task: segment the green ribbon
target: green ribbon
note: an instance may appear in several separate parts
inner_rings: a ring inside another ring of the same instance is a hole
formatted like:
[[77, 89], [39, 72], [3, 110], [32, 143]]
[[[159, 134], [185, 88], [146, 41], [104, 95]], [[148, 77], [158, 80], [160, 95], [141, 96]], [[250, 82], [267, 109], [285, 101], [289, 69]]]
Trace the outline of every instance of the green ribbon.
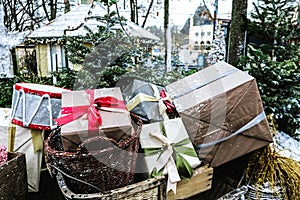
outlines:
[[[181, 178], [186, 179], [191, 178], [192, 174], [193, 176], [193, 171], [191, 166], [188, 162], [182, 155], [182, 154], [193, 157], [197, 157], [197, 155], [194, 149], [192, 148], [182, 146], [190, 143], [189, 137], [176, 143], [172, 143], [170, 144], [172, 147], [173, 153], [172, 155], [175, 161], [176, 165], [176, 167]], [[164, 147], [159, 147], [157, 148], [145, 148], [144, 150], [145, 156], [151, 156], [159, 154], [159, 155], [157, 159], [158, 160], [160, 156], [161, 156], [165, 149]], [[159, 171], [158, 172], [156, 168], [154, 168], [151, 173], [150, 176], [151, 177], [162, 175], [163, 168]], [[166, 136], [165, 128], [164, 127], [162, 121], [161, 124], [161, 131], [164, 136]]]

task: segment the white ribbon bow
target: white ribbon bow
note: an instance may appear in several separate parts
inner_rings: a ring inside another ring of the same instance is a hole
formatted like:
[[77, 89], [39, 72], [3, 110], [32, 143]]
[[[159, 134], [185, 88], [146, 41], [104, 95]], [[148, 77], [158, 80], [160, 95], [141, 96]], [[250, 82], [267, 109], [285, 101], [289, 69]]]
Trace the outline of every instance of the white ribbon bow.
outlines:
[[174, 160], [172, 156], [173, 152], [173, 149], [167, 137], [163, 136], [161, 133], [157, 132], [155, 133], [150, 133], [150, 135], [158, 139], [159, 140], [163, 143], [164, 150], [157, 160], [157, 170], [159, 171], [163, 168], [164, 168], [164, 172], [167, 172], [168, 176], [167, 188], [167, 192], [171, 190], [173, 190], [174, 194], [176, 194], [176, 192], [177, 182], [181, 180]]

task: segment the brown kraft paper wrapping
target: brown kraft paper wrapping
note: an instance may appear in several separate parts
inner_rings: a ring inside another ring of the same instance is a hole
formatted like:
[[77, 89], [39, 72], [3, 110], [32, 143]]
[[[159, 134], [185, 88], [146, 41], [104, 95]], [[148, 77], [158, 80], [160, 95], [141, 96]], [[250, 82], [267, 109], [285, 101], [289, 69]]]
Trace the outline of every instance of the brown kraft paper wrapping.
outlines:
[[[87, 114], [82, 115], [81, 117], [64, 125], [62, 125], [61, 130], [61, 138], [63, 146], [65, 151], [75, 151], [80, 143], [84, 140], [90, 137], [100, 136], [106, 136], [115, 139], [117, 142], [121, 139], [125, 139], [131, 135], [133, 130], [131, 122], [130, 114], [127, 110], [123, 109], [115, 108], [111, 109], [102, 108], [98, 109], [102, 119], [102, 124], [99, 128], [99, 130], [88, 130], [88, 123]], [[69, 92], [63, 93], [62, 100], [62, 107], [88, 105], [87, 95], [85, 91], [73, 91]], [[94, 90], [94, 98], [105, 96], [112, 96], [120, 100], [123, 100], [119, 88], [105, 88], [103, 89], [98, 89]]]
[[[198, 150], [198, 156], [213, 167], [216, 167], [225, 163], [269, 144], [272, 140], [272, 136], [266, 118], [262, 119], [248, 129], [232, 137], [231, 136], [233, 134], [252, 120], [263, 113], [263, 107], [258, 89], [254, 78], [224, 62], [220, 62], [183, 79], [169, 85], [166, 88], [172, 98], [177, 109], [187, 129], [190, 138], [195, 146], [201, 146]], [[221, 142], [216, 142], [230, 136], [231, 138]], [[205, 144], [216, 143], [213, 145], [204, 146]]]

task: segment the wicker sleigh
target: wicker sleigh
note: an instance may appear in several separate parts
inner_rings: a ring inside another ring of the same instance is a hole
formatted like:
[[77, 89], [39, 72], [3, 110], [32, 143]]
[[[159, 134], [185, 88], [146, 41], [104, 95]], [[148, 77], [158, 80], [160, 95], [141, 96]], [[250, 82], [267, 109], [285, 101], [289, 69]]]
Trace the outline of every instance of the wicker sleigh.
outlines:
[[58, 172], [55, 176], [59, 187], [64, 197], [68, 200], [107, 200], [140, 200], [144, 199], [151, 200], [163, 200], [167, 199], [166, 194], [166, 181], [164, 176], [157, 177], [149, 179], [135, 183], [119, 188], [114, 189], [105, 194], [101, 193], [83, 194], [73, 192], [75, 191], [70, 190], [68, 186], [65, 181], [65, 176]]
[[110, 193], [110, 190], [128, 185], [133, 183], [134, 179], [138, 148], [139, 148], [139, 135], [141, 130], [142, 124], [141, 120], [137, 117], [133, 116], [133, 125], [135, 129], [135, 133], [130, 137], [128, 139], [117, 142], [111, 138], [100, 136], [94, 137], [84, 141], [78, 148], [76, 152], [69, 152], [63, 151], [60, 139], [60, 128], [53, 131], [45, 141], [45, 149], [46, 161], [49, 172], [56, 175], [59, 172], [65, 175], [65, 182], [70, 190], [80, 194], [87, 194], [98, 193], [105, 194]]

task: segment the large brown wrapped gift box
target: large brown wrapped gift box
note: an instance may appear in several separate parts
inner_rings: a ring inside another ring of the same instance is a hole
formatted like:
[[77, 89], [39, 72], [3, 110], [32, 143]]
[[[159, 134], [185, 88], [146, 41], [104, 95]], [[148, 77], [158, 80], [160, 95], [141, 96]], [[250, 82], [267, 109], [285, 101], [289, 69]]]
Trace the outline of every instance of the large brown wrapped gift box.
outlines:
[[265, 146], [272, 141], [272, 137], [267, 120], [265, 116], [263, 106], [257, 86], [255, 78], [240, 70], [224, 62], [219, 62], [185, 78], [171, 84], [166, 87], [167, 91], [173, 100], [177, 110], [185, 125], [191, 140], [196, 147], [199, 158], [210, 164], [210, 166], [215, 167]]
[[[80, 143], [87, 138], [104, 135], [117, 141], [128, 138], [132, 133], [133, 129], [130, 114], [125, 105], [120, 89], [116, 87], [117, 88], [107, 88], [91, 90], [86, 90], [63, 92], [62, 97], [62, 117], [57, 120], [61, 126], [61, 139], [65, 151], [75, 151]], [[71, 110], [71, 114], [67, 115], [63, 115], [63, 111], [68, 109]], [[97, 111], [96, 118], [88, 116], [89, 114], [94, 115]], [[70, 118], [66, 120], [62, 118]]]

